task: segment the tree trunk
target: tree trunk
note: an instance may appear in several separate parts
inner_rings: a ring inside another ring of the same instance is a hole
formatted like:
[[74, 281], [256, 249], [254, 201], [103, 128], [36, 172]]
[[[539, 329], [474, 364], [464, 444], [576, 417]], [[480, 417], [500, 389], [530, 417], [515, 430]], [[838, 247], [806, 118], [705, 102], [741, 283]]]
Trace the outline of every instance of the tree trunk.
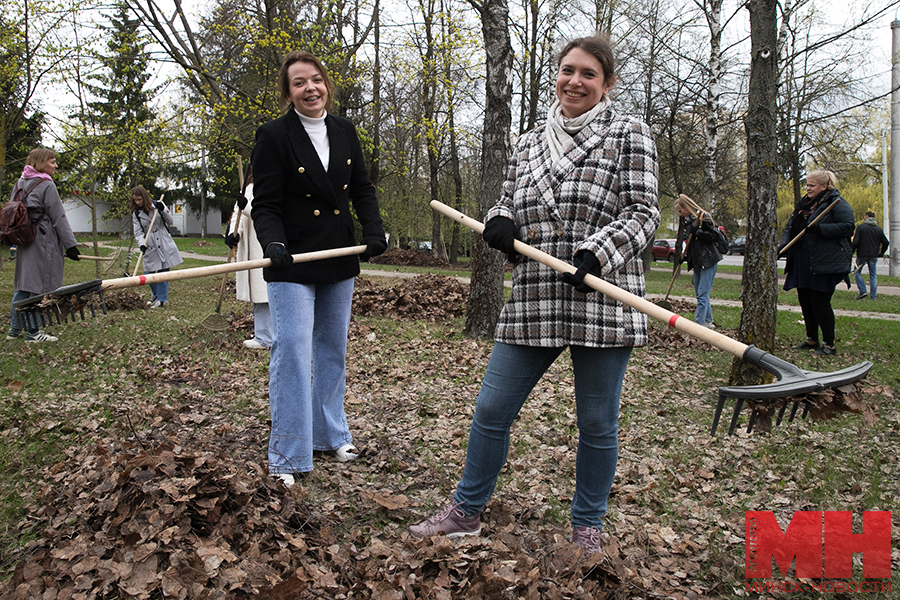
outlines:
[[[482, 174], [479, 195], [479, 219], [483, 221], [485, 215], [499, 198], [509, 159], [508, 139], [511, 123], [511, 110], [512, 88], [510, 80], [513, 56], [509, 31], [507, 0], [486, 0], [483, 4], [471, 3], [480, 13], [486, 53], [486, 105], [483, 129]], [[469, 338], [489, 338], [493, 335], [503, 303], [503, 267], [505, 256], [491, 249], [478, 236], [473, 253], [470, 295], [467, 303], [465, 333]]]
[[[739, 335], [741, 340], [769, 352], [773, 351], [777, 313], [777, 241], [776, 237], [777, 179], [776, 160], [777, 144], [776, 129], [777, 117], [775, 101], [777, 89], [776, 0], [752, 0], [748, 3], [751, 27], [751, 66], [747, 116], [744, 121], [747, 138], [748, 192], [748, 240], [744, 263], [742, 287], [743, 308], [740, 322]], [[728, 385], [757, 385], [771, 381], [771, 375], [738, 359], [734, 360]]]
[[709, 4], [706, 16], [710, 34], [710, 52], [708, 66], [708, 74], [706, 118], [706, 133], [704, 183], [703, 189], [704, 195], [703, 201], [708, 211], [714, 215], [718, 214], [716, 210], [716, 187], [717, 177], [716, 172], [720, 91], [721, 63], [721, 39], [722, 35], [721, 12], [723, 0], [712, 0]]

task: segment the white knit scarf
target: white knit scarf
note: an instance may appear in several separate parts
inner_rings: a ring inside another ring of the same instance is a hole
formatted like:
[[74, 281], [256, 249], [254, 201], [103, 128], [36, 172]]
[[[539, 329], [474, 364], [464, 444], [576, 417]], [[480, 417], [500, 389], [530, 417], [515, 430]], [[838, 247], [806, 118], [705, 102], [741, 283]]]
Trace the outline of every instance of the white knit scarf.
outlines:
[[555, 99], [548, 112], [547, 126], [545, 128], [546, 136], [551, 156], [551, 164], [555, 167], [564, 153], [573, 143], [574, 136], [612, 104], [606, 95], [601, 100], [594, 107], [577, 117], [569, 118], [563, 116], [559, 101]]

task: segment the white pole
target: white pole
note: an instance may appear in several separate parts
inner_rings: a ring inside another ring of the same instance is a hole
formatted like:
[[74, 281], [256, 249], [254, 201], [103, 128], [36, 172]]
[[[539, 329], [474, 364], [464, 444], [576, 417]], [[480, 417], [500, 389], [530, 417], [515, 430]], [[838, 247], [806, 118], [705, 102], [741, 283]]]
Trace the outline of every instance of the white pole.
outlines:
[[887, 227], [889, 211], [888, 180], [889, 175], [888, 166], [888, 158], [887, 145], [888, 133], [887, 129], [882, 129], [882, 173], [883, 211], [882, 224], [886, 236], [890, 240], [889, 225]]
[[894, 276], [900, 276], [900, 231], [900, 20], [895, 19], [891, 24], [892, 34], [892, 66], [891, 89], [891, 168], [890, 173], [891, 179], [890, 218], [886, 213], [885, 220], [890, 225], [884, 227], [889, 240], [893, 240], [889, 249], [890, 262], [889, 275]]

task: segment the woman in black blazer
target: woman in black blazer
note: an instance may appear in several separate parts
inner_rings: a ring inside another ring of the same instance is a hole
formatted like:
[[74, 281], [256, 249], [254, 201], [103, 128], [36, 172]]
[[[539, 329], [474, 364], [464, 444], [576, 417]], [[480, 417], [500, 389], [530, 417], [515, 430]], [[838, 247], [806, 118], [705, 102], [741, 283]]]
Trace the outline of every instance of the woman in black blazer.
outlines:
[[255, 185], [252, 217], [259, 241], [272, 266], [264, 270], [274, 331], [271, 355], [269, 392], [272, 427], [269, 445], [269, 472], [291, 486], [296, 476], [312, 470], [313, 451], [328, 451], [342, 461], [357, 458], [343, 408], [345, 385], [345, 357], [354, 279], [360, 271], [357, 255], [294, 264], [290, 255], [356, 245], [350, 204], [360, 222], [366, 250], [360, 258], [364, 261], [385, 251], [387, 246], [375, 192], [370, 182], [354, 125], [346, 119], [329, 114], [334, 87], [322, 63], [314, 55], [297, 50], [286, 55], [279, 76], [280, 97], [288, 107], [286, 114], [258, 128], [252, 157]]

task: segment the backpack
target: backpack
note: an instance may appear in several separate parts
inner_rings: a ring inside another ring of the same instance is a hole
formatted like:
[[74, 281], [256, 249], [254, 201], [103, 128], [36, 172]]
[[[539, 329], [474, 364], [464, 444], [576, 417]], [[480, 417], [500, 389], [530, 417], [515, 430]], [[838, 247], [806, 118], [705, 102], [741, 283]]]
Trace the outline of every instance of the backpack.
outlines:
[[7, 245], [26, 246], [34, 240], [36, 229], [39, 225], [44, 215], [43, 209], [36, 222], [32, 222], [25, 204], [25, 200], [37, 184], [44, 180], [36, 177], [34, 182], [27, 188], [17, 187], [11, 200], [0, 209], [0, 243]]
[[729, 243], [727, 238], [720, 228], [716, 228], [716, 246], [719, 252], [724, 255], [728, 253], [729, 249]]

